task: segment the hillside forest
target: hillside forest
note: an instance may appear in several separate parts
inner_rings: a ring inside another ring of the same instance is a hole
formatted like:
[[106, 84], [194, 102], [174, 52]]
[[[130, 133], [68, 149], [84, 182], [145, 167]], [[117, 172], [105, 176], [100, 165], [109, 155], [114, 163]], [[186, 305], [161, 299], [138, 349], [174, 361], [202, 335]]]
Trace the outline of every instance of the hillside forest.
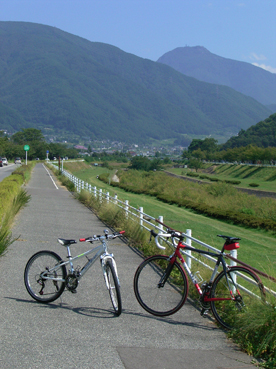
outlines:
[[25, 156], [24, 145], [29, 145], [28, 158], [31, 160], [38, 158], [45, 160], [46, 156], [46, 152], [49, 151], [49, 158], [56, 157], [67, 157], [75, 158], [78, 156], [78, 152], [76, 149], [67, 147], [67, 145], [60, 143], [50, 143], [46, 142], [45, 138], [40, 130], [33, 128], [25, 128], [11, 136], [11, 139], [6, 136], [3, 131], [0, 131], [0, 156], [6, 157], [10, 160], [16, 157], [21, 157], [21, 158]]
[[[253, 163], [272, 164], [276, 164], [276, 114], [274, 114], [245, 131], [241, 130], [238, 136], [230, 138], [225, 144], [218, 144], [217, 140], [208, 137], [204, 139], [193, 139], [187, 150], [183, 151], [182, 157], [173, 160], [182, 163], [189, 160], [189, 165], [197, 169], [202, 165], [202, 161], [249, 162]], [[0, 131], [0, 156], [7, 156], [9, 159], [17, 156], [23, 157], [25, 153], [23, 148], [26, 143], [31, 147], [27, 156], [31, 159], [39, 158], [44, 159], [48, 150], [49, 158], [56, 157], [66, 157], [75, 158], [79, 156], [79, 151], [65, 144], [47, 142], [41, 130], [33, 128], [24, 128], [8, 138], [3, 131]], [[169, 156], [161, 156], [161, 152], [155, 151], [155, 158], [149, 158], [140, 156], [132, 157], [129, 152], [120, 153], [116, 151], [113, 155], [105, 152], [99, 153], [91, 153], [91, 160], [104, 161], [118, 160], [127, 162], [131, 160], [131, 168], [149, 171], [155, 169], [159, 169], [162, 164], [168, 164], [171, 160]]]
[[235, 162], [245, 162], [275, 164], [276, 160], [276, 114], [273, 114], [268, 118], [251, 127], [246, 130], [241, 130], [237, 136], [231, 138], [224, 144], [219, 145], [217, 141], [213, 138], [198, 139], [194, 139], [189, 146], [187, 151], [183, 151], [183, 157], [192, 158], [196, 158], [199, 160]]
[[176, 140], [181, 138], [212, 135], [223, 136], [224, 141], [241, 130], [249, 127], [272, 114], [272, 110], [258, 101], [227, 86], [203, 82], [185, 75], [166, 65], [127, 53], [111, 45], [86, 40], [53, 27], [27, 22], [0, 22], [0, 129], [12, 134], [23, 128], [39, 128], [49, 139], [63, 135], [77, 136], [80, 141], [91, 141], [107, 139], [128, 143], [143, 143], [155, 140]]

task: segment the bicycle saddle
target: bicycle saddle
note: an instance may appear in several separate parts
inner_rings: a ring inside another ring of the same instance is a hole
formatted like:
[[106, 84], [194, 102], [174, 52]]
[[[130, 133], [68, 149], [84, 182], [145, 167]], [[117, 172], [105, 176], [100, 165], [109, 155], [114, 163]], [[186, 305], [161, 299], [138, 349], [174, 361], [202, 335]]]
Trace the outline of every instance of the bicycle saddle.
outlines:
[[241, 240], [240, 238], [227, 236], [223, 235], [217, 235], [218, 237], [222, 237], [223, 238], [227, 241], [231, 241], [230, 242]]
[[76, 240], [70, 239], [66, 239], [58, 238], [58, 241], [61, 245], [66, 246], [68, 245], [77, 243]]

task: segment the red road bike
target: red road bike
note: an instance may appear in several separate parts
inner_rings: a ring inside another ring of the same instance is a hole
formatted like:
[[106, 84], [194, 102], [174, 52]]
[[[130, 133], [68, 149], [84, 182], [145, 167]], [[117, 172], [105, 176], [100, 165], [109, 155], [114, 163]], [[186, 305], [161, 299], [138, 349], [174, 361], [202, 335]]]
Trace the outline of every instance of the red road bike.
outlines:
[[[134, 290], [136, 298], [142, 307], [148, 312], [154, 315], [163, 317], [176, 313], [183, 305], [187, 299], [189, 286], [187, 274], [188, 275], [196, 289], [199, 295], [199, 300], [202, 308], [201, 315], [205, 315], [210, 309], [219, 324], [227, 329], [231, 329], [236, 326], [239, 316], [246, 313], [258, 299], [260, 301], [265, 299], [265, 292], [264, 287], [258, 275], [248, 268], [241, 266], [228, 266], [224, 260], [225, 252], [238, 248], [240, 238], [218, 235], [225, 240], [221, 252], [217, 253], [194, 248], [187, 245], [184, 241], [185, 235], [172, 229], [168, 229], [166, 234], [160, 233], [158, 234], [151, 230], [151, 234], [154, 238], [156, 244], [159, 248], [166, 249], [160, 244], [159, 239], [170, 238], [175, 249], [172, 255], [154, 255], [144, 260], [137, 269], [134, 278]], [[211, 256], [217, 259], [213, 272], [209, 281], [201, 284], [200, 283], [197, 273], [193, 274], [184, 259], [181, 250], [190, 250], [197, 253]], [[222, 265], [222, 271], [218, 271]]]

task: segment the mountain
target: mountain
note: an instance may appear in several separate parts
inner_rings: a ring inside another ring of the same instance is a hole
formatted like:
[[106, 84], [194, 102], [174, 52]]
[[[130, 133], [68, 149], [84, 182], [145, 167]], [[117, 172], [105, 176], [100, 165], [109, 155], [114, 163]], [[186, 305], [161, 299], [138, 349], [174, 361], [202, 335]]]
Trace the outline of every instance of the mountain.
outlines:
[[266, 119], [250, 127], [246, 131], [242, 129], [236, 137], [232, 137], [223, 145], [223, 149], [238, 147], [244, 147], [251, 144], [257, 146], [266, 148], [267, 147], [276, 147], [276, 114], [273, 114]]
[[0, 129], [16, 131], [22, 128], [33, 127], [55, 133], [70, 132], [91, 139], [109, 139], [127, 142], [144, 142], [150, 138], [159, 139], [178, 138], [183, 134], [198, 135], [236, 133], [241, 129], [245, 129], [270, 115], [271, 111], [255, 100], [228, 87], [201, 82], [176, 71], [171, 67], [135, 56], [110, 45], [89, 41], [52, 27], [27, 22], [0, 22], [0, 113]]
[[205, 82], [228, 86], [248, 96], [252, 97], [264, 105], [269, 105], [276, 104], [276, 74], [271, 73], [261, 68], [251, 64], [221, 57], [211, 53], [206, 48], [199, 46], [194, 47], [180, 47], [166, 53], [158, 59], [158, 62], [172, 67], [185, 75], [190, 76]]

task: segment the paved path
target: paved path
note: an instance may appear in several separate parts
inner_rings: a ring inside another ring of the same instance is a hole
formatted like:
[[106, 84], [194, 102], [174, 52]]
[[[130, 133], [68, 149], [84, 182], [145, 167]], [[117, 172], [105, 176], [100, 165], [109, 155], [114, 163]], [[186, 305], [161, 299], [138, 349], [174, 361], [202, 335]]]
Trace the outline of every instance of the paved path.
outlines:
[[[210, 320], [202, 318], [197, 310], [188, 301], [178, 313], [170, 317], [160, 319], [148, 314], [140, 307], [135, 298], [132, 287], [133, 275], [142, 258], [120, 240], [116, 239], [110, 245], [110, 249], [116, 257], [121, 285], [123, 312], [119, 318], [114, 316], [98, 262], [93, 267], [82, 280], [75, 295], [66, 290], [60, 299], [48, 305], [40, 304], [32, 300], [25, 289], [23, 281], [23, 275], [25, 264], [32, 254], [39, 250], [50, 249], [65, 257], [65, 251], [56, 241], [57, 237], [73, 238], [77, 239], [99, 233], [106, 227], [84, 206], [77, 201], [66, 189], [60, 187], [56, 188], [42, 164], [37, 164], [27, 188], [31, 198], [29, 205], [19, 213], [15, 221], [12, 235], [20, 238], [9, 247], [8, 251], [0, 260], [1, 281], [0, 286], [0, 302], [1, 306], [0, 323], [0, 368], [11, 369], [53, 368], [57, 369], [86, 368], [138, 369], [145, 368], [203, 369], [254, 368], [249, 357], [240, 351], [228, 341], [223, 331], [216, 327]], [[76, 244], [76, 252], [80, 253], [86, 245]]]

